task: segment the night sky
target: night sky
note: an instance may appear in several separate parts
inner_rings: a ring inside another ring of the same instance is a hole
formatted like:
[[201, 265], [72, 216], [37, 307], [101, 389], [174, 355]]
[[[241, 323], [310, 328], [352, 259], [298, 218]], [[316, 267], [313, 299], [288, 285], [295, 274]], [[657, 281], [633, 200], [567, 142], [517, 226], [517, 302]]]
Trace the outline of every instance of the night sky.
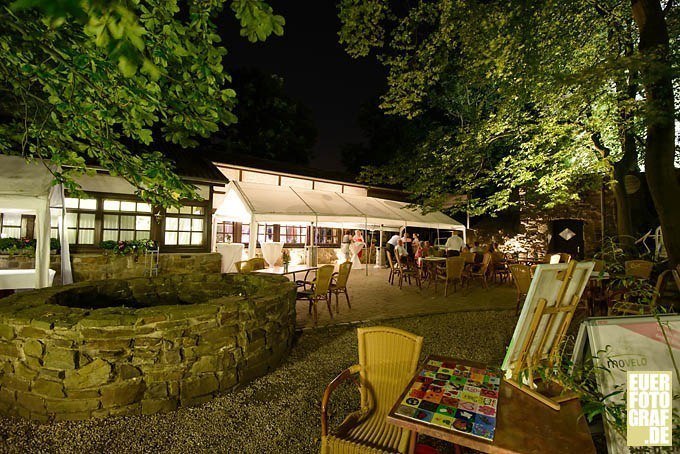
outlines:
[[373, 56], [357, 60], [350, 58], [339, 45], [337, 35], [340, 25], [334, 0], [324, 0], [313, 2], [269, 0], [275, 12], [284, 16], [286, 23], [283, 37], [272, 36], [262, 43], [251, 43], [238, 35], [238, 24], [229, 11], [223, 14], [228, 17], [220, 22], [220, 31], [229, 52], [224, 61], [225, 68], [253, 67], [284, 77], [286, 94], [301, 101], [312, 110], [318, 133], [318, 137], [311, 166], [331, 170], [344, 170], [340, 160], [340, 147], [343, 143], [364, 141], [364, 136], [355, 122], [360, 105], [384, 92], [385, 80], [384, 71]]

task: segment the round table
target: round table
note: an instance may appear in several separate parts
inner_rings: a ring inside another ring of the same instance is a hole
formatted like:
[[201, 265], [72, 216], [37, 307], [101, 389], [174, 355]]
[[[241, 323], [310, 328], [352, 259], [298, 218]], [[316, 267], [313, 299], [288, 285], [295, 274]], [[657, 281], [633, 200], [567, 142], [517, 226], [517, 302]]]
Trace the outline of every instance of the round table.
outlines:
[[236, 272], [235, 263], [242, 260], [244, 248], [243, 243], [218, 243], [216, 246], [216, 251], [221, 254], [222, 258], [221, 265], [221, 272], [224, 273]]
[[282, 242], [266, 242], [261, 245], [262, 254], [264, 259], [270, 267], [273, 267], [281, 256], [284, 243]]

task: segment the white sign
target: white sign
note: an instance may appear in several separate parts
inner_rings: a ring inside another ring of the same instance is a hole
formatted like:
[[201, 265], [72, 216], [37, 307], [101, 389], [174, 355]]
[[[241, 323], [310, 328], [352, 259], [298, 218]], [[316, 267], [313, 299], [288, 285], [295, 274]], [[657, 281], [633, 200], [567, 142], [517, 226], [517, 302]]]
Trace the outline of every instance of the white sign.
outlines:
[[[576, 365], [582, 361], [587, 340], [592, 355], [597, 357], [597, 365], [606, 368], [608, 372], [602, 372], [596, 376], [599, 390], [605, 396], [617, 390], [626, 389], [627, 377], [628, 372], [645, 371], [673, 371], [673, 365], [668, 347], [669, 344], [676, 362], [680, 365], [680, 316], [676, 315], [659, 316], [662, 327], [654, 316], [599, 317], [588, 319], [582, 323], [577, 339], [572, 360]], [[626, 440], [615, 432], [613, 428], [604, 421], [609, 454], [624, 454], [629, 453]], [[673, 373], [673, 390], [680, 390], [679, 378]], [[624, 394], [618, 394], [609, 398], [613, 402], [621, 402]], [[674, 401], [674, 408], [680, 408], [679, 401]]]

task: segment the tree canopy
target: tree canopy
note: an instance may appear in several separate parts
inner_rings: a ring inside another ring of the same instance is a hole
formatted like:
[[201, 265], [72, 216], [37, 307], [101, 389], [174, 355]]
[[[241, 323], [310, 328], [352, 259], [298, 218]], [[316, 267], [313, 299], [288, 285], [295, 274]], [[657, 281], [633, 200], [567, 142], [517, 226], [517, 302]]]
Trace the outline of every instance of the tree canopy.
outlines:
[[[181, 197], [193, 197], [197, 194], [175, 174], [171, 164], [157, 150], [136, 155], [127, 144], [135, 143], [152, 150], [157, 139], [187, 147], [193, 146], [222, 126], [234, 123], [235, 91], [229, 87], [230, 77], [224, 70], [223, 59], [227, 52], [220, 42], [213, 19], [224, 11], [225, 0], [193, 1], [142, 0], [134, 2], [115, 1], [103, 2], [20, 0], [11, 5], [5, 3], [0, 10], [0, 115], [0, 152], [39, 159], [56, 167], [55, 178], [70, 190], [78, 190], [72, 176], [85, 172], [87, 163], [99, 165], [133, 184], [141, 198], [160, 204], [176, 203]], [[263, 40], [272, 34], [282, 35], [284, 20], [263, 0], [233, 0], [228, 3], [241, 25], [241, 35], [252, 41]]]
[[[659, 1], [636, 1], [646, 13], [660, 11], [662, 24], [669, 27], [672, 45], [654, 54], [642, 52], [641, 29], [632, 13], [630, 1], [606, 0], [601, 2], [545, 0], [533, 1], [462, 1], [442, 0], [409, 4], [376, 0], [342, 0], [338, 11], [343, 25], [338, 37], [352, 57], [368, 56], [374, 49], [388, 70], [388, 91], [382, 98], [381, 108], [388, 114], [412, 118], [428, 115], [435, 120], [428, 122], [427, 135], [414, 152], [395, 160], [392, 165], [366, 168], [362, 177], [369, 181], [399, 183], [413, 194], [416, 201], [437, 209], [447, 192], [471, 194], [472, 214], [493, 213], [531, 200], [549, 208], [576, 199], [581, 190], [596, 186], [603, 177], [617, 191], [625, 174], [637, 171], [639, 164], [657, 156], [646, 141], [650, 122], [668, 116], [667, 104], [660, 107], [646, 99], [648, 85], [666, 76], [677, 85], [678, 15], [671, 1], [663, 12]], [[661, 158], [673, 170], [673, 152]], [[671, 104], [671, 121], [679, 116]], [[663, 184], [675, 190], [668, 177]], [[625, 214], [624, 204], [618, 210]]]

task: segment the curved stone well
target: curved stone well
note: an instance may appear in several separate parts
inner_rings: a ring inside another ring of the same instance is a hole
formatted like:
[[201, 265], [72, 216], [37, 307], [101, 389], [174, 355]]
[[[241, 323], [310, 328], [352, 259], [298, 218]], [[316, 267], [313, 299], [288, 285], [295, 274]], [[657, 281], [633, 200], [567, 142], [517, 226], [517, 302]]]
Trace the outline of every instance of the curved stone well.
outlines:
[[292, 343], [295, 324], [295, 286], [285, 278], [252, 274], [187, 274], [120, 280], [95, 281], [16, 294], [0, 301], [0, 413], [40, 420], [70, 420], [113, 415], [150, 414], [204, 402], [216, 395], [268, 372], [287, 356]]

